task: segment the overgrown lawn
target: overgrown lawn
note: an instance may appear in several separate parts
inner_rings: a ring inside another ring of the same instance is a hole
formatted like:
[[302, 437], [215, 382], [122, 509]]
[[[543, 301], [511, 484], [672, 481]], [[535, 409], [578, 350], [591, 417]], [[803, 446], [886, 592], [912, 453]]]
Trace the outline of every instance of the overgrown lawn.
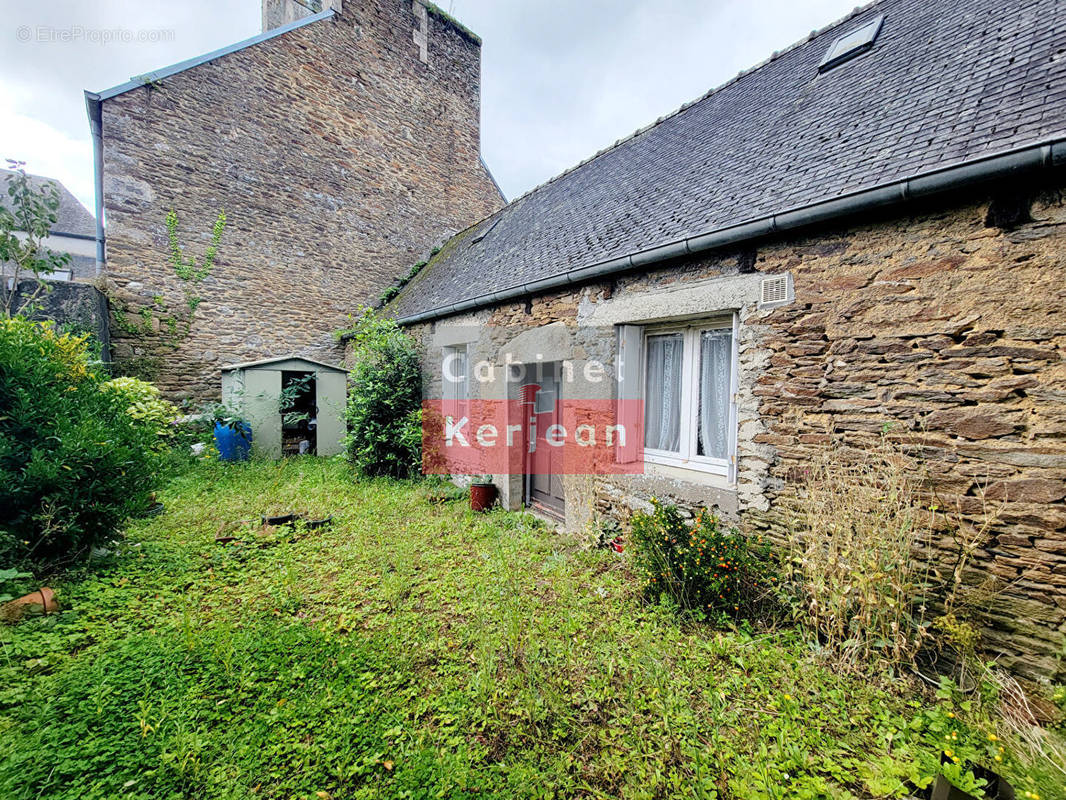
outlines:
[[[203, 464], [176, 480], [161, 496], [167, 513], [132, 525], [113, 553], [56, 584], [65, 612], [4, 629], [0, 671], [0, 796], [7, 798], [652, 797], [757, 798], [904, 796], [907, 781], [927, 780], [946, 746], [992, 758], [999, 747], [979, 725], [954, 724], [961, 699], [915, 700], [910, 686], [857, 679], [827, 664], [790, 632], [757, 635], [682, 624], [670, 608], [643, 604], [624, 554], [588, 549], [520, 514], [474, 515], [460, 502], [434, 504], [416, 483], [356, 480], [338, 461], [303, 460], [242, 465]], [[234, 524], [291, 509], [335, 518], [332, 527], [314, 532]], [[225, 545], [214, 541], [219, 532], [238, 537]]]

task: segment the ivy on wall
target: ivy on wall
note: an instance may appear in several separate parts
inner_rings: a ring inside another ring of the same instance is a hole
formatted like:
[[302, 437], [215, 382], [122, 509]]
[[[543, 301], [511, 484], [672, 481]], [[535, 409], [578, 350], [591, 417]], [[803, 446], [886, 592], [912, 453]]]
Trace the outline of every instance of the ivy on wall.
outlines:
[[[161, 294], [154, 295], [151, 304], [143, 306], [136, 312], [132, 312], [129, 304], [111, 297], [112, 316], [115, 326], [129, 337], [142, 340], [152, 337], [171, 349], [176, 348], [190, 333], [197, 309], [202, 301], [198, 288], [212, 272], [227, 219], [224, 209], [220, 210], [213, 227], [210, 241], [201, 261], [187, 254], [180, 241], [178, 233], [178, 216], [172, 208], [166, 216], [168, 261], [175, 276], [180, 280], [183, 302], [176, 308], [170, 305]], [[151, 358], [127, 359], [122, 369], [127, 372], [135, 372], [142, 378], [158, 369]]]

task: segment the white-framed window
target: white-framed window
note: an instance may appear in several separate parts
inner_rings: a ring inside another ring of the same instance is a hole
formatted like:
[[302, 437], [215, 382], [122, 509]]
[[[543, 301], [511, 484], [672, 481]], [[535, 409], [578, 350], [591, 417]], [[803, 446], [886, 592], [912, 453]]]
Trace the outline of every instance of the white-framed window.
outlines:
[[735, 480], [737, 361], [736, 338], [736, 315], [712, 320], [644, 327], [643, 338], [644, 457], [646, 461], [719, 474]]
[[442, 356], [442, 397], [445, 414], [458, 419], [464, 415], [466, 403], [469, 398], [469, 376], [467, 350], [466, 345], [444, 346]]

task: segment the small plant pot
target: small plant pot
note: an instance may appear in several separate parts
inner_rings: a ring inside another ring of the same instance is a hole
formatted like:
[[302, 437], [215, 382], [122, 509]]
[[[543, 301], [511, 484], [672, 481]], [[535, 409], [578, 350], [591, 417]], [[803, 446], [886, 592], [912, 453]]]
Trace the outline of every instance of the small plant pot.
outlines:
[[497, 487], [491, 483], [472, 483], [470, 486], [470, 506], [473, 511], [480, 512], [488, 511], [495, 504], [497, 497]]
[[930, 800], [977, 800], [974, 796], [955, 787], [946, 779], [942, 775], [936, 777], [930, 796]]
[[[984, 796], [993, 800], [1015, 800], [1016, 794], [1012, 786], [1000, 776], [989, 770], [978, 767], [974, 767], [974, 774], [985, 779], [988, 783], [984, 788]], [[931, 789], [930, 800], [977, 800], [976, 796], [956, 788], [942, 775], [938, 775]]]
[[163, 503], [159, 502], [156, 502], [151, 505], [142, 513], [142, 517], [147, 518], [158, 516], [165, 511], [165, 507]]

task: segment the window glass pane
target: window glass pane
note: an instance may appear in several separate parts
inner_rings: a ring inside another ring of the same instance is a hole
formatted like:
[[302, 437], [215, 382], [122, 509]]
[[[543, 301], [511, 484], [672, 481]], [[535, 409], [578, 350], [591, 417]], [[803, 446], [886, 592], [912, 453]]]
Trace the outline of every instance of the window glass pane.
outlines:
[[442, 367], [442, 378], [443, 400], [460, 401], [468, 399], [467, 360], [466, 347], [446, 347], [444, 351], [444, 357]]
[[538, 414], [552, 413], [554, 411], [556, 402], [556, 395], [555, 391], [548, 389], [540, 389], [535, 393], [533, 413]]
[[465, 348], [457, 348], [454, 369], [454, 373], [458, 380], [457, 391], [457, 396], [460, 401], [467, 400], [469, 397], [467, 358], [467, 353]]
[[680, 420], [683, 337], [679, 333], [673, 334], [648, 336], [646, 342], [645, 423], [645, 447], [674, 452], [680, 452]]
[[731, 331], [726, 329], [700, 331], [700, 367], [697, 433], [697, 454], [726, 460], [728, 453], [729, 391], [730, 387], [732, 352]]

